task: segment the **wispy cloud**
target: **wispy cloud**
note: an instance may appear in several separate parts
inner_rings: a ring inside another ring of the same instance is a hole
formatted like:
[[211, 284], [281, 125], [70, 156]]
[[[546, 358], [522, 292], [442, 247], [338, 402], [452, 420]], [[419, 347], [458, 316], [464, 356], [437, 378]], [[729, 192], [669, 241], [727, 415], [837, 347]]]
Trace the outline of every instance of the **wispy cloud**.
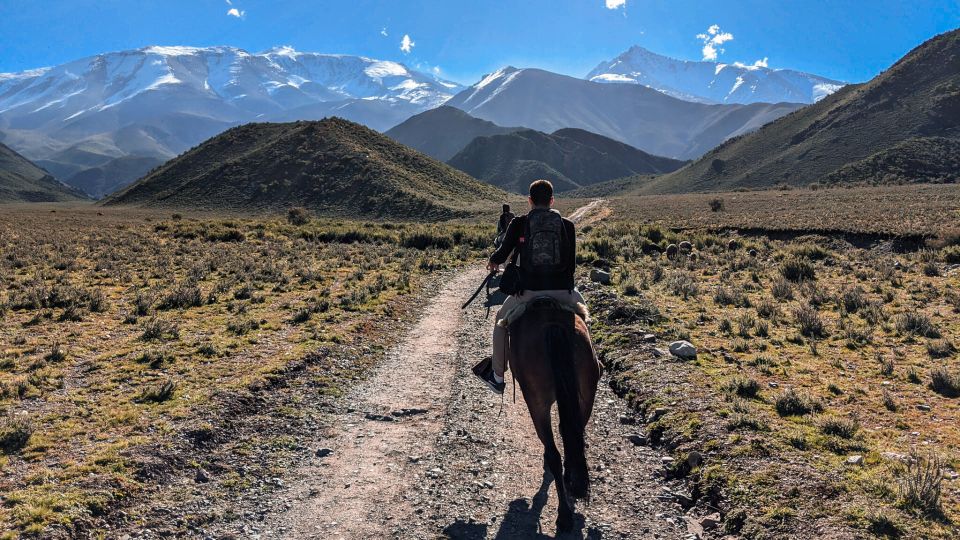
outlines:
[[380, 35], [386, 37], [388, 36], [388, 32], [386, 27], [383, 27], [380, 32]]
[[406, 54], [409, 54], [412, 50], [412, 49], [416, 44], [410, 37], [407, 33], [402, 38], [400, 46], [400, 50]]
[[237, 8], [231, 8], [227, 11], [227, 15], [230, 16], [238, 18], [243, 18], [245, 15], [245, 10], [240, 10]]
[[621, 8], [624, 8], [626, 4], [626, 0], [605, 0], [605, 4], [607, 9], [613, 10]]
[[719, 55], [726, 51], [721, 46], [726, 42], [734, 39], [733, 33], [722, 32], [718, 24], [714, 24], [709, 27], [706, 33], [697, 34], [695, 37], [703, 42], [702, 54], [705, 61], [716, 61]]

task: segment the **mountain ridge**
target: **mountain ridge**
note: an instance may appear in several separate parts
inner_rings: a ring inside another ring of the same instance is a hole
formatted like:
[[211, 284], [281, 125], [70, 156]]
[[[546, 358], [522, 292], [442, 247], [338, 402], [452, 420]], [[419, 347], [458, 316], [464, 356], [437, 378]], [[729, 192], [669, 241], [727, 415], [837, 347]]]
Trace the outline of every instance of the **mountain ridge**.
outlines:
[[322, 215], [406, 219], [445, 219], [468, 215], [476, 205], [495, 206], [507, 198], [507, 194], [446, 165], [406, 147], [367, 127], [340, 118], [286, 123], [252, 123], [232, 128], [166, 163], [150, 174], [104, 200], [102, 204], [219, 211], [261, 212], [285, 210], [293, 206], [304, 206]]
[[813, 103], [840, 89], [846, 83], [817, 75], [790, 69], [772, 69], [767, 67], [764, 62], [748, 65], [736, 62], [732, 63], [680, 60], [653, 52], [636, 45], [611, 60], [601, 62], [585, 76], [586, 80], [603, 83], [621, 83], [642, 85], [680, 99], [704, 103], [761, 103], [793, 102], [808, 104]]
[[597, 83], [533, 68], [520, 69], [508, 66], [486, 76], [477, 83], [452, 97], [445, 105], [459, 108], [472, 116], [503, 125], [517, 125], [548, 133], [564, 128], [579, 128], [623, 142], [651, 154], [678, 159], [688, 159], [698, 157], [727, 139], [753, 130], [802, 106], [795, 103], [761, 104], [725, 104], [711, 105], [684, 101], [640, 85]]
[[440, 105], [461, 87], [427, 73], [418, 72], [398, 62], [376, 60], [369, 57], [301, 52], [283, 46], [252, 54], [240, 48], [224, 46], [210, 47], [152, 46], [84, 57], [56, 66], [17, 73], [0, 74], [0, 128], [7, 144], [32, 160], [46, 162], [64, 181], [87, 169], [109, 167], [112, 160], [128, 156], [166, 160], [232, 126], [252, 121], [314, 119], [335, 115], [349, 117], [383, 130], [417, 113]]
[[[955, 145], [943, 143], [940, 139], [960, 139], [960, 35], [958, 29], [934, 37], [915, 48], [875, 78], [863, 84], [848, 86], [822, 100], [767, 125], [753, 133], [729, 140], [684, 168], [652, 180], [638, 178], [633, 190], [639, 193], [668, 193], [766, 188], [779, 184], [803, 186], [819, 182], [883, 182], [873, 175], [893, 174], [894, 181], [917, 181], [909, 177], [943, 179], [936, 165], [929, 170], [919, 167], [905, 171], [901, 166], [911, 156], [934, 154], [936, 148], [955, 149]], [[941, 164], [947, 168], [950, 162], [946, 158]]]

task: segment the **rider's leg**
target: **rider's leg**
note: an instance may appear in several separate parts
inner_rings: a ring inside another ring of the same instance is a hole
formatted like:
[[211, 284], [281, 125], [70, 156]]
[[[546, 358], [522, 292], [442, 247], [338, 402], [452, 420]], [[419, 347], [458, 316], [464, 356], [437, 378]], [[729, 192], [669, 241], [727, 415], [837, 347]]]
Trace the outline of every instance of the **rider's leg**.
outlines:
[[[506, 335], [507, 329], [498, 324], [494, 326], [492, 363], [495, 376], [498, 378], [498, 382], [502, 382], [506, 365]], [[516, 296], [510, 295], [504, 302], [498, 311], [495, 320], [499, 321], [505, 314], [516, 306], [518, 301]]]

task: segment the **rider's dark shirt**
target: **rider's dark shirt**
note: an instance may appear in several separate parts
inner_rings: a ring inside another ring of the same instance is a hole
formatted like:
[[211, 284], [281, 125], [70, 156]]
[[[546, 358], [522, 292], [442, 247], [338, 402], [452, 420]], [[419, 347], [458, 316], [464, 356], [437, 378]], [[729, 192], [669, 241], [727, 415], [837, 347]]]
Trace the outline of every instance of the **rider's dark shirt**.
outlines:
[[[568, 269], [561, 273], [549, 276], [543, 276], [535, 282], [524, 275], [523, 268], [520, 268], [521, 283], [524, 290], [572, 290], [574, 286], [575, 255], [576, 251], [575, 228], [573, 222], [563, 217], [564, 226], [566, 230], [564, 247], [570, 255], [568, 259], [571, 263]], [[502, 244], [491, 256], [489, 260], [496, 264], [503, 264], [520, 245], [520, 240], [524, 233], [526, 226], [526, 215], [513, 218], [509, 225]]]
[[503, 212], [498, 220], [497, 233], [498, 236], [506, 230], [510, 222], [514, 219], [515, 215], [511, 212]]

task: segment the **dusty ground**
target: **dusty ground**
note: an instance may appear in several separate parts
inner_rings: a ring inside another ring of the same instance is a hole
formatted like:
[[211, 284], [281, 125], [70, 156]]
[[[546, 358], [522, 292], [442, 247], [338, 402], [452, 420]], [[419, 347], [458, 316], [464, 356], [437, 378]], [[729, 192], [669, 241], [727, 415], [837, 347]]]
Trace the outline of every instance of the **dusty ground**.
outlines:
[[[501, 409], [501, 400], [470, 375], [469, 367], [486, 353], [493, 317], [480, 301], [461, 313], [458, 307], [484, 275], [482, 268], [474, 267], [457, 274], [426, 307], [422, 317], [371, 376], [345, 399], [351, 405], [335, 417], [331, 431], [338, 434], [331, 440], [317, 441], [325, 450], [285, 476], [292, 484], [274, 495], [290, 508], [253, 525], [240, 522], [227, 527], [271, 538], [534, 538], [553, 537], [557, 498], [542, 469], [541, 449], [519, 392], [516, 404], [508, 394]], [[685, 538], [688, 532], [680, 508], [671, 492], [683, 487], [664, 484], [658, 476], [662, 456], [647, 447], [633, 445], [626, 437], [637, 430], [622, 402], [612, 394], [604, 382], [589, 430], [589, 455], [595, 481], [592, 502], [580, 508], [577, 536], [589, 538]]]

